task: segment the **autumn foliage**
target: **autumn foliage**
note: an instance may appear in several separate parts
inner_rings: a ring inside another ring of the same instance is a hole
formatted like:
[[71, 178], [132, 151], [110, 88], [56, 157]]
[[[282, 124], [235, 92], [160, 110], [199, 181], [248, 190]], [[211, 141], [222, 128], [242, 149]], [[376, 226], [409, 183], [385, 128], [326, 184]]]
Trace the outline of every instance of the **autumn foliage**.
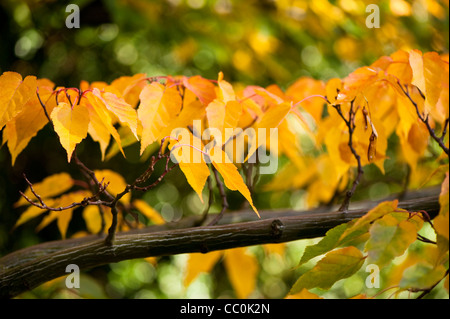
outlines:
[[[132, 193], [151, 191], [170, 170], [179, 168], [206, 208], [205, 215], [209, 208], [204, 190], [214, 178], [222, 196], [222, 216], [228, 207], [225, 188], [239, 192], [259, 217], [259, 212], [252, 199], [255, 174], [240, 175], [240, 171], [264, 164], [248, 162], [262, 149], [278, 158], [284, 157], [288, 160], [262, 188], [267, 191], [281, 191], [289, 189], [305, 189], [308, 208], [335, 201], [336, 195], [343, 203], [340, 210], [344, 214], [351, 206], [351, 200], [368, 165], [375, 165], [384, 175], [386, 159], [394, 155], [410, 168], [409, 187], [415, 189], [425, 184], [431, 177], [443, 181], [440, 199], [441, 211], [432, 222], [426, 212], [409, 212], [397, 207], [397, 201], [383, 202], [363, 217], [332, 229], [317, 244], [307, 247], [300, 261], [300, 266], [322, 255], [311, 269], [303, 273], [291, 288], [291, 297], [306, 298], [317, 297], [309, 291], [314, 288], [329, 289], [339, 280], [352, 276], [366, 264], [375, 264], [381, 269], [388, 269], [389, 284], [381, 288], [397, 293], [407, 291], [426, 294], [444, 278], [448, 293], [448, 174], [449, 56], [413, 50], [396, 52], [380, 58], [368, 66], [359, 68], [344, 78], [333, 78], [326, 82], [303, 76], [284, 91], [275, 84], [267, 87], [231, 85], [220, 72], [217, 79], [206, 79], [200, 76], [171, 76], [149, 77], [144, 74], [121, 77], [109, 83], [83, 81], [78, 88], [60, 87], [49, 80], [7, 72], [0, 76], [0, 127], [3, 131], [3, 145], [7, 145], [13, 165], [33, 137], [46, 125], [51, 125], [67, 155], [67, 162], [78, 165], [87, 179], [82, 185], [65, 172], [50, 176], [41, 181], [27, 181], [29, 186], [14, 207], [27, 206], [15, 224], [15, 228], [49, 211], [36, 229], [40, 230], [56, 220], [61, 237], [65, 238], [73, 214], [79, 210], [88, 228], [77, 235], [108, 232], [107, 244], [114, 245], [114, 232], [144, 225], [124, 221], [123, 214], [131, 210], [137, 211], [155, 224], [165, 223], [159, 213], [143, 200], [132, 197]], [[228, 276], [238, 298], [248, 298], [254, 287], [258, 268], [256, 260], [242, 248], [190, 256], [185, 284], [189, 285], [199, 273], [209, 271], [223, 257]], [[147, 172], [136, 172], [136, 181], [127, 181], [117, 172], [86, 167], [77, 156], [77, 146], [88, 138], [98, 143], [103, 161], [120, 152], [125, 157], [124, 147], [140, 142], [140, 156], [146, 159], [151, 155]], [[388, 267], [394, 258], [404, 255], [419, 240], [430, 244], [419, 254], [407, 253], [404, 261], [393, 267]], [[148, 182], [158, 161], [165, 162], [164, 174], [153, 183]], [[264, 140], [259, 134], [243, 138], [239, 132], [250, 128], [266, 132]], [[220, 133], [204, 139], [204, 130], [214, 127]], [[173, 133], [184, 128], [190, 133], [181, 138]], [[426, 228], [435, 238], [425, 238], [421, 231]], [[241, 145], [245, 145], [230, 153], [227, 145]], [[271, 139], [270, 129], [277, 129], [277, 140]], [[302, 147], [306, 142], [311, 146], [306, 152]], [[393, 135], [399, 143], [389, 142]]]

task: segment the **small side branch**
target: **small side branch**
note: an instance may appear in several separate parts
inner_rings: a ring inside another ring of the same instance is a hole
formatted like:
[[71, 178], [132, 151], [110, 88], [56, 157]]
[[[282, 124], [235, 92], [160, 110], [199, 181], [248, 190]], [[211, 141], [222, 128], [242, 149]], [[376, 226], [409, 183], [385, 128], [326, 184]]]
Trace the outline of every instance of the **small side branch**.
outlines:
[[353, 146], [353, 135], [355, 128], [355, 118], [356, 112], [354, 109], [354, 100], [352, 100], [350, 104], [349, 117], [347, 120], [342, 111], [340, 104], [332, 105], [337, 111], [340, 116], [343, 120], [348, 128], [349, 136], [348, 145], [353, 155], [357, 162], [357, 175], [352, 185], [351, 189], [346, 192], [346, 196], [339, 210], [339, 211], [344, 213], [348, 212], [350, 201], [355, 192], [358, 185], [364, 173], [361, 162], [361, 157], [356, 151]]
[[103, 179], [98, 193], [90, 197], [85, 198], [80, 202], [75, 202], [67, 206], [61, 207], [51, 207], [45, 204], [41, 196], [34, 191], [33, 185], [27, 178], [25, 174], [22, 175], [29, 186], [32, 193], [38, 199], [39, 203], [35, 202], [23, 193], [24, 192], [19, 191], [20, 195], [27, 200], [30, 204], [39, 208], [51, 211], [61, 211], [71, 209], [77, 207], [84, 207], [88, 205], [104, 205], [109, 203], [97, 199], [100, 193], [103, 193], [106, 189], [110, 183], [103, 184]]
[[[415, 108], [418, 117], [425, 125], [430, 135], [439, 145], [448, 156], [449, 154], [449, 149], [445, 146], [444, 139], [446, 135], [449, 122], [448, 117], [445, 121], [443, 128], [442, 134], [439, 138], [436, 134], [435, 131], [431, 126], [429, 122], [429, 115], [421, 114], [417, 103], [413, 99], [410, 94], [408, 85], [403, 86], [400, 82], [397, 82], [402, 91], [405, 95], [408, 98]], [[421, 91], [417, 88], [421, 96], [425, 99], [425, 97]]]

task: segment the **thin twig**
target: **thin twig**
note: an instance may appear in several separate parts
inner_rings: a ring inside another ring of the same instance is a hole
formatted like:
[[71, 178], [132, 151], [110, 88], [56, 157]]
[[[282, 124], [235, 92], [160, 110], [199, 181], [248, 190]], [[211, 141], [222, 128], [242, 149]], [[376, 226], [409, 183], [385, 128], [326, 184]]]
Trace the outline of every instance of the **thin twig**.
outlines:
[[20, 195], [32, 205], [42, 209], [53, 211], [61, 211], [77, 207], [84, 207], [88, 205], [104, 205], [109, 203], [100, 200], [96, 200], [99, 194], [105, 191], [109, 183], [101, 186], [98, 193], [90, 197], [85, 198], [80, 202], [75, 202], [67, 206], [61, 207], [51, 207], [45, 204], [41, 196], [34, 190], [33, 185], [27, 178], [25, 174], [22, 175], [29, 186], [32, 193], [38, 199], [39, 203], [37, 203], [32, 200], [22, 192], [19, 190]]
[[332, 105], [336, 110], [345, 123], [348, 128], [349, 138], [348, 145], [351, 151], [357, 162], [358, 167], [357, 171], [357, 175], [352, 185], [351, 189], [346, 192], [346, 196], [339, 210], [339, 211], [344, 213], [348, 212], [350, 201], [357, 187], [364, 172], [362, 167], [360, 155], [356, 151], [353, 146], [353, 135], [355, 128], [355, 118], [356, 112], [353, 108], [354, 103], [355, 99], [350, 102], [349, 116], [348, 121], [345, 117], [342, 112], [340, 104]]
[[[449, 155], [449, 151], [448, 147], [445, 146], [444, 140], [447, 130], [448, 123], [449, 119], [446, 119], [441, 137], [437, 136], [434, 130], [431, 126], [429, 122], [429, 115], [427, 114], [426, 116], [420, 112], [418, 105], [412, 98], [409, 92], [409, 88], [407, 85], [403, 86], [398, 80], [398, 84], [405, 95], [408, 98], [415, 108], [418, 117], [425, 125], [430, 135], [439, 145], [447, 155]], [[425, 97], [419, 88], [417, 88], [421, 96], [421, 97], [425, 99]]]
[[47, 109], [45, 105], [42, 101], [39, 94], [39, 88], [37, 88], [36, 93], [39, 101], [44, 111], [44, 113], [50, 123], [52, 123], [52, 121], [48, 113]]

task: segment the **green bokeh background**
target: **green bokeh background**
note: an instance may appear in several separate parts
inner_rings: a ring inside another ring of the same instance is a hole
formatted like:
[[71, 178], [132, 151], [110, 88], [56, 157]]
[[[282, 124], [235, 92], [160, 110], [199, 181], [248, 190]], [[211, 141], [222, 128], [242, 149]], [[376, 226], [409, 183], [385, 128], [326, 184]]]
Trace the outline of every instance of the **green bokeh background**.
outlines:
[[[352, 0], [322, 0], [318, 1], [276, 0], [247, 1], [225, 0], [136, 0], [24, 1], [0, 0], [0, 73], [12, 71], [49, 79], [60, 86], [78, 87], [81, 80], [110, 82], [121, 76], [147, 72], [147, 76], [170, 75], [200, 75], [214, 80], [221, 70], [229, 82], [266, 86], [274, 83], [285, 89], [302, 75], [324, 80], [336, 77], [343, 77], [358, 67], [370, 64], [379, 57], [403, 48], [448, 53], [449, 37], [448, 0], [375, 1], [380, 9], [380, 28], [371, 29], [366, 27], [366, 6], [374, 1]], [[82, 274], [83, 288], [76, 294], [66, 290], [61, 282], [39, 288], [22, 296], [44, 298], [61, 297], [128, 298], [235, 297], [222, 264], [217, 264], [212, 273], [201, 275], [190, 288], [181, 287], [186, 255], [161, 258], [155, 266], [143, 260], [133, 260], [97, 268]], [[4, 145], [0, 150], [0, 255], [43, 241], [60, 239], [55, 224], [36, 234], [34, 230], [41, 220], [37, 219], [11, 231], [22, 210], [11, 207], [19, 198], [18, 190], [25, 189], [23, 172], [33, 181], [39, 181], [49, 175], [64, 171], [80, 178], [78, 170], [66, 163], [66, 155], [48, 124], [31, 142], [12, 168], [10, 154]], [[285, 295], [301, 270], [293, 271], [308, 240], [288, 244], [285, 259], [264, 253], [261, 247], [249, 248], [260, 260], [260, 271], [257, 289], [252, 297], [280, 298]], [[180, 173], [172, 172], [155, 192], [145, 194], [144, 198], [159, 211], [166, 211], [175, 219], [199, 212], [200, 204]], [[117, 170], [128, 180], [133, 180], [145, 167], [145, 163], [139, 162], [137, 145], [126, 148], [127, 159], [117, 156], [102, 164], [98, 145], [87, 139], [78, 150], [85, 163], [92, 168]], [[257, 208], [302, 207], [302, 190], [286, 193], [254, 196]], [[352, 287], [341, 285], [329, 297], [345, 298], [360, 292], [354, 287], [363, 287], [366, 274], [362, 271], [352, 279]], [[69, 29], [64, 25], [67, 17], [66, 6], [72, 3], [80, 6], [80, 28]], [[379, 198], [393, 191], [392, 184], [380, 183], [372, 190]], [[80, 214], [75, 213], [69, 229], [69, 236], [84, 227]], [[400, 184], [406, 173], [393, 166], [390, 176]], [[243, 202], [239, 195], [229, 194], [233, 210], [239, 208]], [[369, 167], [366, 173], [367, 180], [379, 178]], [[370, 188], [360, 193], [370, 196]], [[217, 202], [212, 211], [221, 210]]]

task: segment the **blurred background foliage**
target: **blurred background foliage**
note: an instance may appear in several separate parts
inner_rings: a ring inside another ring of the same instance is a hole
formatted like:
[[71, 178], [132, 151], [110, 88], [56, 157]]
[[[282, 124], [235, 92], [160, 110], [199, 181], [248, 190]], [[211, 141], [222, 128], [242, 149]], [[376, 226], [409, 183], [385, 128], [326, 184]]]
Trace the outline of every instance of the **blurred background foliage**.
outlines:
[[[144, 72], [150, 76], [171, 74], [198, 75], [215, 79], [221, 69], [228, 80], [266, 86], [275, 83], [284, 87], [303, 75], [326, 80], [333, 77], [346, 75], [357, 67], [369, 64], [379, 57], [400, 49], [444, 52], [448, 46], [448, 0], [389, 0], [375, 1], [380, 9], [381, 29], [366, 28], [367, 6], [373, 0], [252, 0], [248, 1], [216, 0], [120, 0], [111, 1], [91, 0], [68, 1], [30, 0], [25, 1], [1, 0], [0, 12], [2, 32], [1, 36], [0, 71], [14, 70], [24, 75], [30, 74], [47, 77], [59, 85], [78, 87], [80, 80], [109, 82], [120, 76]], [[66, 7], [70, 3], [78, 4], [81, 10], [81, 29], [69, 29], [65, 27]]]
[[[382, 55], [387, 55], [400, 49], [449, 52], [449, 0], [316, 0], [312, 1], [300, 0], [86, 0], [75, 1], [37, 0], [0, 0], [0, 73], [12, 71], [49, 79], [61, 86], [78, 87], [81, 80], [110, 82], [120, 76], [146, 72], [148, 76], [169, 75], [198, 75], [215, 80], [219, 71], [223, 72], [229, 82], [266, 86], [274, 83], [285, 89], [302, 75], [324, 80], [336, 77], [344, 77], [358, 67], [370, 64]], [[180, 255], [154, 260], [132, 260], [96, 268], [82, 275], [82, 290], [72, 291], [66, 289], [61, 279], [46, 284], [22, 296], [26, 298], [71, 298], [76, 297], [111, 298], [204, 298], [235, 297], [222, 264], [218, 263], [210, 274], [203, 274], [188, 287], [182, 287], [187, 255]], [[22, 174], [26, 173], [30, 180], [39, 181], [48, 176], [65, 170], [80, 179], [79, 172], [65, 162], [65, 153], [48, 124], [31, 142], [12, 168], [10, 155], [4, 146], [0, 151], [0, 255], [44, 241], [60, 239], [56, 224], [36, 234], [34, 229], [41, 220], [37, 219], [11, 231], [21, 212], [11, 208], [25, 186]], [[260, 247], [248, 248], [259, 260], [258, 285], [251, 297], [283, 298], [302, 269], [292, 270], [297, 264], [304, 248], [313, 241], [288, 243], [282, 258], [277, 253], [269, 254]], [[165, 178], [165, 182], [152, 193], [145, 194], [143, 199], [160, 212], [167, 221], [175, 221], [184, 216], [200, 212], [203, 207], [182, 176], [174, 171]], [[97, 169], [107, 168], [118, 171], [129, 181], [145, 169], [145, 163], [139, 162], [137, 144], [126, 148], [127, 159], [117, 156], [102, 164], [97, 144], [88, 139], [77, 149], [88, 166]], [[369, 165], [364, 178], [371, 187], [361, 188], [362, 197], [378, 199], [400, 188], [407, 172], [398, 169], [393, 155], [391, 169], [387, 163], [386, 181], [373, 184], [379, 177], [379, 172]], [[303, 190], [254, 196], [257, 208], [304, 207]], [[348, 298], [363, 290], [366, 273], [361, 271], [325, 297]], [[80, 29], [66, 29], [66, 6], [71, 3], [80, 5]], [[366, 28], [367, 5], [375, 2], [380, 8], [380, 29]], [[79, 214], [74, 214], [68, 236], [85, 227]], [[242, 197], [230, 193], [229, 200], [232, 210], [241, 207]], [[211, 211], [219, 211], [221, 206], [217, 203]], [[393, 188], [392, 179], [398, 184]]]

